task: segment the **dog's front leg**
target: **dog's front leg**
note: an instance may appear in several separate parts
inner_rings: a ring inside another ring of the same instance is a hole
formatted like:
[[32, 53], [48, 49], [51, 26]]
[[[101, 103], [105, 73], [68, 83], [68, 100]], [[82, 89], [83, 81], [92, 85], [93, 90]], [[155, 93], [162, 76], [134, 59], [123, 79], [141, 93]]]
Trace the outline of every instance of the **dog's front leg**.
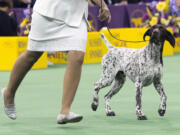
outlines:
[[91, 107], [93, 111], [96, 111], [97, 108], [99, 103], [99, 99], [98, 94], [101, 88], [103, 88], [110, 85], [112, 82], [114, 77], [106, 77], [108, 78], [102, 77], [99, 81], [95, 83], [94, 90], [93, 103], [92, 101]]
[[154, 81], [154, 86], [156, 89], [158, 93], [161, 97], [161, 102], [159, 107], [158, 112], [160, 116], [164, 116], [166, 109], [166, 103], [167, 97], [163, 89], [163, 86], [160, 80], [158, 79]]
[[139, 81], [135, 83], [136, 87], [136, 111], [137, 119], [140, 120], [147, 120], [147, 117], [143, 114], [142, 109], [141, 99], [142, 95], [142, 85]]

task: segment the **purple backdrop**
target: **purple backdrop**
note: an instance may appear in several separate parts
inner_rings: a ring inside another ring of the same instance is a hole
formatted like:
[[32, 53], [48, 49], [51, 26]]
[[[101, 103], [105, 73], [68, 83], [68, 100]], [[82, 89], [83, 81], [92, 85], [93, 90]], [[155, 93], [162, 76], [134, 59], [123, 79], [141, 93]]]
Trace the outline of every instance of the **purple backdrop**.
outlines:
[[[130, 5], [116, 6], [109, 6], [110, 12], [111, 10], [112, 18], [112, 19], [110, 23], [109, 22], [109, 27], [112, 28], [130, 27], [140, 27], [140, 20], [142, 23], [142, 18], [144, 14], [146, 11], [146, 5], [144, 4], [140, 5], [132, 4], [128, 4]], [[92, 23], [92, 24], [96, 30], [100, 30], [104, 25], [105, 27], [107, 23], [99, 21], [97, 15], [98, 17], [98, 12], [99, 8], [95, 6], [96, 7], [89, 7], [89, 18], [88, 18]], [[139, 21], [139, 26], [138, 24]]]
[[157, 1], [159, 0], [141, 0], [144, 2], [148, 2]]

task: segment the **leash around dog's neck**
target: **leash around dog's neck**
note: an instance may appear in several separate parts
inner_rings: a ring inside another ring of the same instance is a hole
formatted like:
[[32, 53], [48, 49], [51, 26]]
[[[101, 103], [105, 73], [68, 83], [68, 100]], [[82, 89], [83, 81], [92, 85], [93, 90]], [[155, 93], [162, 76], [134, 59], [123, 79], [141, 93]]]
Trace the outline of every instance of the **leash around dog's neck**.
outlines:
[[[108, 31], [111, 36], [112, 37], [117, 40], [123, 42], [136, 43], [140, 43], [149, 41], [150, 40], [137, 41], [132, 41], [122, 40], [113, 35], [109, 28], [110, 28], [108, 22], [106, 22], [106, 27]], [[100, 9], [102, 13], [102, 6], [103, 0], [101, 0], [101, 2]]]

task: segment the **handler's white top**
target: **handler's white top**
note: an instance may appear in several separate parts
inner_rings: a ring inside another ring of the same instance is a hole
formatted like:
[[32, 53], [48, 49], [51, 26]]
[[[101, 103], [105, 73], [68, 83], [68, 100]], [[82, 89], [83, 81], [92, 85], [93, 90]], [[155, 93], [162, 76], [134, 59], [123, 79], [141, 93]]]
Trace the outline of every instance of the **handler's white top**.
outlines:
[[59, 20], [64, 21], [67, 25], [77, 27], [80, 25], [83, 17], [85, 14], [85, 18], [87, 19], [88, 13], [88, 0], [36, 0], [35, 6], [34, 7], [34, 11], [35, 11], [40, 14], [44, 16], [45, 16]]

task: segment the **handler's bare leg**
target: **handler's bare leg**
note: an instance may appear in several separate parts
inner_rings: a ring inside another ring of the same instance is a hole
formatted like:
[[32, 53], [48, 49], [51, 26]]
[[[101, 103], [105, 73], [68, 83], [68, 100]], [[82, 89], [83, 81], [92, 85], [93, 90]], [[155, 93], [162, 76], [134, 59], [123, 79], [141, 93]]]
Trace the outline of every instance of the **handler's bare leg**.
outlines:
[[5, 106], [9, 105], [10, 104], [14, 104], [15, 93], [16, 93], [18, 87], [28, 71], [30, 70], [33, 65], [40, 57], [43, 53], [44, 52], [39, 52], [25, 51], [24, 53], [19, 56], [15, 63], [10, 75], [10, 79], [9, 80], [8, 85], [4, 93], [4, 102]]
[[63, 114], [69, 114], [71, 105], [75, 96], [77, 88], [78, 88], [79, 83], [81, 74], [81, 70], [83, 62], [84, 56], [84, 52], [78, 51], [72, 51], [68, 52], [68, 63], [65, 74], [64, 79], [63, 93], [62, 100], [62, 104], [60, 113]]

